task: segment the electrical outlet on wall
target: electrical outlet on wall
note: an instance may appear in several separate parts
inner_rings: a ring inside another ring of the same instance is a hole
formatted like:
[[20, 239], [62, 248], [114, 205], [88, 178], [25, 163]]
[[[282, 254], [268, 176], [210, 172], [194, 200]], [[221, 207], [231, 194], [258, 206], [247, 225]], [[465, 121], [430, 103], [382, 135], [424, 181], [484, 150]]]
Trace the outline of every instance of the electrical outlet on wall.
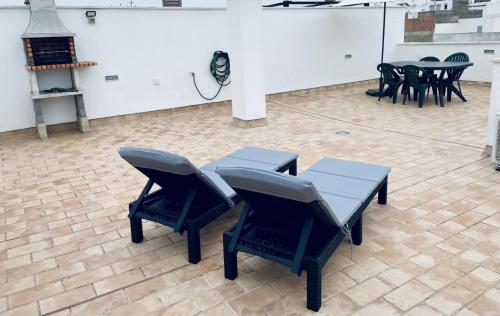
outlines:
[[160, 77], [153, 77], [152, 80], [153, 85], [157, 86], [161, 84], [161, 80]]

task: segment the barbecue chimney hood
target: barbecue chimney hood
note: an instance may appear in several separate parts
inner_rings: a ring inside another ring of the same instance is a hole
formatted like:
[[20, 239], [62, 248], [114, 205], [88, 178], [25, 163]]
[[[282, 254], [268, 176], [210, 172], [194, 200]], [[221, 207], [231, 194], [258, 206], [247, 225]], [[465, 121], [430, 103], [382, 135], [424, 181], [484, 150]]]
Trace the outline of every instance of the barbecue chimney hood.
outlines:
[[31, 18], [25, 33], [21, 35], [23, 39], [30, 38], [59, 37], [73, 37], [75, 34], [69, 31], [60, 19], [56, 11], [55, 0], [30, 0]]

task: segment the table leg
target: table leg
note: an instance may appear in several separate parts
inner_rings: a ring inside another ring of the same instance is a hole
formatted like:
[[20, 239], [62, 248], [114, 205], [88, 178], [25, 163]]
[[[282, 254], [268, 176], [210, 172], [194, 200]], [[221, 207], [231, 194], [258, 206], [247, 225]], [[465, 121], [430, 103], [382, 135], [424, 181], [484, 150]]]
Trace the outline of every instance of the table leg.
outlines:
[[442, 70], [438, 79], [438, 87], [439, 103], [440, 107], [444, 107], [444, 99], [445, 89], [444, 76], [445, 70]]

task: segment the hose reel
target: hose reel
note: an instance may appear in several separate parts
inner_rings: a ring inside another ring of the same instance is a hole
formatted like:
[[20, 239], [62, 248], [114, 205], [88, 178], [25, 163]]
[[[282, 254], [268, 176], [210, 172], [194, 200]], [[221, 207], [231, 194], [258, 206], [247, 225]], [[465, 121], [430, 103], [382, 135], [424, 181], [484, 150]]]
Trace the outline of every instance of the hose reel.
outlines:
[[221, 51], [215, 51], [213, 55], [210, 65], [210, 72], [218, 84], [219, 86], [218, 90], [214, 97], [206, 97], [200, 90], [196, 82], [196, 76], [194, 72], [191, 73], [193, 78], [193, 82], [196, 89], [200, 96], [204, 99], [209, 101], [215, 99], [220, 93], [223, 87], [229, 85], [232, 81], [226, 82], [229, 78], [230, 74], [230, 61], [228, 53]]

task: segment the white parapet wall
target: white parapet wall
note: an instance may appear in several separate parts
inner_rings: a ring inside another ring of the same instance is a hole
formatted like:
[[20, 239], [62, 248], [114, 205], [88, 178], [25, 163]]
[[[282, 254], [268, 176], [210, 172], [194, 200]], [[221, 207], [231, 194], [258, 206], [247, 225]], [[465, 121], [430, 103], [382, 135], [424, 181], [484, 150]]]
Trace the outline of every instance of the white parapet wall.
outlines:
[[500, 32], [500, 17], [484, 17], [480, 18], [460, 19], [455, 23], [440, 23], [435, 25], [435, 34], [465, 33], [475, 33], [478, 31], [478, 27], [481, 27], [482, 32]]
[[[457, 52], [464, 52], [469, 55], [470, 61], [474, 63], [474, 66], [469, 68], [463, 73], [462, 78], [464, 80], [484, 82], [492, 82], [491, 59], [496, 57], [500, 57], [500, 42], [470, 42], [468, 43], [403, 43], [399, 44], [396, 53], [397, 59], [402, 60], [418, 60], [423, 57], [428, 56], [434, 56], [443, 60], [448, 56]], [[484, 51], [494, 51], [493, 55], [487, 52]]]
[[500, 113], [500, 58], [496, 58], [492, 60], [493, 66], [493, 78], [491, 91], [490, 104], [488, 123], [487, 137], [486, 142], [487, 146], [493, 146], [494, 141], [497, 134], [496, 127], [496, 115]]
[[[121, 8], [91, 8], [97, 11], [96, 24], [89, 24], [85, 15], [87, 8], [58, 8], [59, 15], [67, 27], [75, 34], [76, 52], [79, 60], [94, 60], [99, 66], [81, 70], [81, 82], [86, 93], [85, 102], [89, 119], [144, 112], [203, 103], [193, 86], [191, 72], [196, 72], [200, 88], [207, 94], [214, 93], [218, 88], [207, 70], [214, 50], [228, 50], [227, 14], [224, 8], [209, 9]], [[377, 78], [376, 66], [380, 57], [382, 22], [382, 8], [361, 7], [357, 8], [308, 8], [264, 9], [264, 37], [263, 42], [266, 77], [266, 93], [276, 93]], [[0, 8], [0, 59], [2, 63], [0, 74], [0, 132], [26, 128], [35, 126], [29, 82], [21, 36], [29, 22], [29, 10], [24, 7]], [[405, 8], [389, 8], [387, 21], [386, 60], [396, 60], [397, 43], [403, 41]], [[43, 109], [47, 125], [75, 121], [75, 113], [70, 98], [48, 100]], [[43, 73], [45, 89], [64, 85], [63, 74]], [[227, 86], [215, 101], [230, 100], [231, 86]], [[119, 75], [119, 81], [104, 81], [107, 75]]]

